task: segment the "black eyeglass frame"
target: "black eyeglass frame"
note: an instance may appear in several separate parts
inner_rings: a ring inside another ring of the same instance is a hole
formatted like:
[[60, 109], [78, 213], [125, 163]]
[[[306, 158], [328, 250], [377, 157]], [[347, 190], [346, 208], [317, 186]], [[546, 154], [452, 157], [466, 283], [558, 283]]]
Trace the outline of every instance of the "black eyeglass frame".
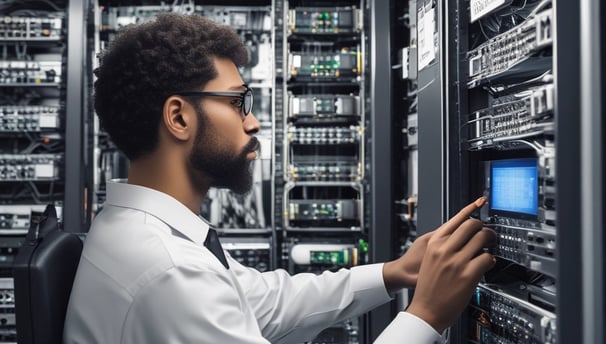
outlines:
[[[218, 91], [189, 91], [177, 92], [173, 95], [183, 96], [188, 97], [188, 96], [201, 97], [207, 96], [228, 97], [235, 97], [240, 98], [241, 103], [240, 108], [241, 112], [244, 117], [251, 113], [253, 106], [254, 102], [254, 98], [252, 90], [248, 85], [244, 84], [245, 89], [244, 92]], [[246, 107], [246, 98], [248, 95], [250, 98], [250, 104]]]

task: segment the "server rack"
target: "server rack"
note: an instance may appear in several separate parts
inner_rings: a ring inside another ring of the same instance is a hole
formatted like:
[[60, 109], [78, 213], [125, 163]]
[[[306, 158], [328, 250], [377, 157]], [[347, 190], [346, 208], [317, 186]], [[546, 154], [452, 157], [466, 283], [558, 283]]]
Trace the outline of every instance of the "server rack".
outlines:
[[[2, 48], [0, 87], [0, 153], [2, 161], [0, 183], [0, 269], [1, 273], [0, 330], [0, 341], [15, 342], [16, 336], [12, 274], [12, 262], [30, 226], [34, 225], [47, 204], [51, 203], [57, 206], [65, 231], [82, 232], [86, 229], [86, 175], [88, 161], [85, 152], [83, 112], [87, 105], [83, 62], [86, 49], [86, 3], [65, 1], [4, 1], [0, 6], [0, 44]], [[65, 68], [68, 63], [73, 68]]]
[[[594, 262], [603, 260], [603, 216], [600, 211], [603, 200], [603, 147], [599, 79], [589, 71], [593, 69], [599, 74], [599, 6], [593, 2], [572, 3], [564, 1], [473, 1], [417, 1], [417, 21], [430, 26], [434, 44], [419, 47], [419, 229], [431, 230], [477, 196], [485, 195], [489, 203], [477, 215], [498, 233], [498, 243], [493, 252], [498, 258], [496, 267], [486, 275], [459, 322], [452, 329], [450, 341], [460, 343], [520, 342], [565, 343], [577, 340], [588, 343], [603, 341], [603, 331], [594, 319], [603, 315], [603, 270], [595, 268]], [[501, 197], [519, 195], [515, 188], [525, 188], [529, 192], [521, 198], [511, 200]], [[427, 13], [436, 21], [427, 20]], [[422, 62], [424, 51], [428, 59]], [[511, 171], [520, 172], [515, 178]]]
[[[371, 88], [374, 84], [370, 44], [375, 38], [371, 24], [374, 2], [360, 1], [338, 1], [330, 4], [320, 1], [274, 1], [276, 49], [276, 64], [275, 131], [276, 145], [274, 225], [282, 244], [280, 254], [282, 266], [293, 273], [302, 271], [317, 272], [367, 263], [377, 258], [373, 256], [374, 224], [372, 215], [376, 208], [374, 195], [380, 191], [373, 188], [371, 160], [377, 148], [372, 125]], [[367, 316], [332, 326], [311, 342], [346, 343], [369, 342], [372, 326]], [[370, 315], [382, 329], [389, 321], [380, 321], [379, 313]], [[383, 312], [386, 319], [390, 312]]]

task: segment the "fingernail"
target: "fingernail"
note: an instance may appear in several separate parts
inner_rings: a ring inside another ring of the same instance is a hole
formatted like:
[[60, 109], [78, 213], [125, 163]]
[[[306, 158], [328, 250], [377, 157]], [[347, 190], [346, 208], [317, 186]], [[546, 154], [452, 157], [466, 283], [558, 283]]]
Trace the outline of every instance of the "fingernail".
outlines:
[[486, 200], [484, 197], [481, 197], [477, 199], [474, 203], [477, 207], [481, 207], [485, 204]]
[[493, 264], [496, 264], [496, 259], [493, 255], [492, 260]]

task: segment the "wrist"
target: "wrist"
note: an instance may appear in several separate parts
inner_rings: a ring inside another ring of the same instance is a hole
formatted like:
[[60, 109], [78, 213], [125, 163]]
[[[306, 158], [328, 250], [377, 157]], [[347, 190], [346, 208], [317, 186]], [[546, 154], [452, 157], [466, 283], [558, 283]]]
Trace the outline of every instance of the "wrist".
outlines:
[[407, 288], [414, 287], [414, 276], [410, 276], [405, 270], [398, 266], [397, 260], [384, 263], [383, 268], [383, 277], [385, 286], [387, 291], [391, 293], [395, 292], [403, 288]]

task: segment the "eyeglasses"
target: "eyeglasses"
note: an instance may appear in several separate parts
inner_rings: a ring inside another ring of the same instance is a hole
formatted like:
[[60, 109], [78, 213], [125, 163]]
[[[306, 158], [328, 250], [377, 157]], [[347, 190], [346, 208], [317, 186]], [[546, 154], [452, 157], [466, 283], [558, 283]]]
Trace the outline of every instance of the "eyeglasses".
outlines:
[[231, 97], [236, 98], [231, 102], [234, 106], [239, 107], [243, 115], [243, 116], [247, 116], [252, 110], [253, 104], [253, 94], [252, 89], [247, 86], [249, 85], [243, 85], [245, 88], [244, 92], [231, 92], [227, 91], [219, 92], [212, 92], [190, 91], [178, 92], [174, 95], [185, 96], [208, 96], [227, 97]]

